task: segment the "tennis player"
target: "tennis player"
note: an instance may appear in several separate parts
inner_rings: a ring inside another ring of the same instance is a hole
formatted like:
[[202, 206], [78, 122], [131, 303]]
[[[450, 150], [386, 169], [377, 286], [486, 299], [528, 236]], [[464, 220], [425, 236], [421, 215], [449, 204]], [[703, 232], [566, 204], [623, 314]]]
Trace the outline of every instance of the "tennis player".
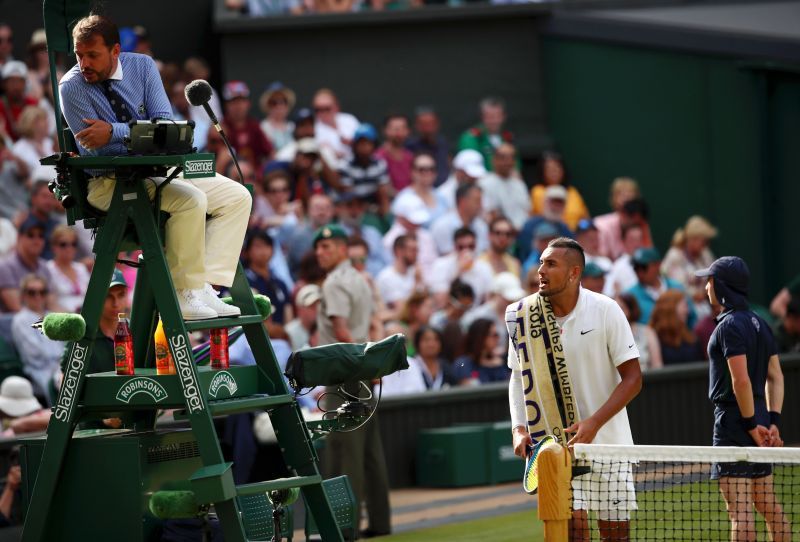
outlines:
[[[727, 256], [718, 259], [708, 268], [695, 272], [697, 277], [708, 277], [706, 292], [711, 303], [724, 307], [708, 345], [710, 380], [709, 397], [715, 408], [713, 446], [782, 446], [779, 427], [784, 394], [783, 377], [775, 343], [770, 328], [764, 320], [748, 308], [749, 269], [740, 257]], [[763, 516], [773, 542], [791, 540], [791, 529], [775, 496], [771, 464], [739, 463], [714, 463], [711, 478], [719, 480], [720, 491], [726, 502], [731, 524], [731, 539], [735, 541], [756, 540], [754, 509]]]
[[[579, 421], [564, 429], [572, 436], [568, 443], [634, 444], [625, 407], [641, 390], [641, 373], [638, 361], [639, 354], [629, 325], [621, 309], [612, 299], [581, 287], [580, 282], [585, 263], [584, 251], [580, 244], [570, 238], [557, 238], [549, 243], [541, 257], [539, 271], [539, 293], [548, 298], [557, 322], [579, 414]], [[628, 541], [630, 511], [636, 509], [636, 498], [630, 469], [623, 468], [613, 473], [596, 472], [573, 479], [573, 518], [571, 522], [571, 540], [590, 540], [588, 510], [596, 511], [601, 540]], [[532, 443], [528, 428], [520, 362], [513, 344], [509, 347], [508, 364], [512, 371], [509, 389], [510, 408], [513, 427], [513, 443], [516, 456], [525, 457], [526, 447]], [[507, 310], [516, 314], [519, 302], [509, 306]]]

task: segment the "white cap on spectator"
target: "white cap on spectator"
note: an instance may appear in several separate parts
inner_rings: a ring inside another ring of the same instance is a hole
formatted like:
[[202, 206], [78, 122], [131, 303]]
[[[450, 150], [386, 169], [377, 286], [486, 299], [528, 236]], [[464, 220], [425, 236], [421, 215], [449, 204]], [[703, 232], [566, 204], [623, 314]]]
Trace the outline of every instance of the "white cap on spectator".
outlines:
[[319, 146], [315, 139], [311, 137], [302, 138], [297, 141], [297, 152], [304, 154], [319, 154]]
[[471, 149], [466, 149], [459, 152], [455, 157], [453, 161], [453, 168], [464, 171], [468, 176], [475, 178], [483, 177], [487, 172], [484, 163], [484, 158], [478, 151]]
[[424, 224], [429, 221], [431, 217], [430, 212], [424, 205], [420, 205], [418, 197], [408, 193], [398, 195], [393, 203], [391, 209], [394, 215], [405, 218], [413, 224], [418, 226]]
[[321, 291], [319, 286], [315, 284], [309, 284], [302, 287], [298, 292], [296, 298], [296, 303], [298, 306], [309, 307], [321, 299]]
[[566, 200], [567, 196], [567, 191], [565, 187], [559, 184], [557, 184], [548, 186], [545, 190], [545, 199], [555, 199]]
[[40, 28], [35, 30], [32, 34], [31, 39], [29, 45], [31, 47], [45, 45], [47, 44], [46, 31], [42, 28]]
[[2, 73], [2, 78], [4, 79], [14, 77], [26, 78], [28, 73], [27, 66], [22, 62], [17, 60], [13, 60], [8, 62], [3, 66]]
[[0, 410], [9, 415], [15, 417], [20, 417], [42, 409], [42, 406], [34, 396], [31, 383], [27, 379], [17, 376], [7, 376], [0, 385]]
[[501, 272], [494, 276], [491, 286], [492, 293], [500, 295], [504, 299], [508, 301], [513, 301], [518, 300], [527, 296], [527, 292], [522, 287], [519, 278], [514, 274], [510, 272]]

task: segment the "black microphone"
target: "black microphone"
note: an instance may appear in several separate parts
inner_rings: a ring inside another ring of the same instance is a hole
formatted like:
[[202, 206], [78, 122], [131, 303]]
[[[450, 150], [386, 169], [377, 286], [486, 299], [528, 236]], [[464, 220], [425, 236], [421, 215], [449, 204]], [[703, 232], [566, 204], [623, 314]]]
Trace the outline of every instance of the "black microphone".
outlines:
[[184, 93], [187, 100], [192, 106], [203, 107], [217, 130], [221, 132], [221, 127], [219, 122], [209, 104], [212, 94], [212, 87], [204, 80], [194, 80], [185, 87]]
[[212, 95], [212, 89], [208, 82], [199, 78], [186, 85], [184, 92], [186, 98], [190, 105], [203, 107], [213, 124], [225, 143], [235, 165], [240, 178], [240, 183], [244, 185], [244, 178], [233, 150], [215, 114], [209, 105], [209, 101]]

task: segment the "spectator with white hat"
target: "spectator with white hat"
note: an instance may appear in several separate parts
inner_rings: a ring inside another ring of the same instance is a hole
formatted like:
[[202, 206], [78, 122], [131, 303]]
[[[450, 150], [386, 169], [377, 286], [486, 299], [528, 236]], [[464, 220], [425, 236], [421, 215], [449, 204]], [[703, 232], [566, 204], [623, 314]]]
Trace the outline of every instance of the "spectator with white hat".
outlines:
[[319, 304], [321, 297], [321, 291], [319, 286], [315, 284], [307, 284], [297, 292], [295, 300], [295, 311], [296, 317], [286, 324], [284, 328], [290, 339], [292, 351], [296, 351], [308, 347], [311, 333], [316, 321]]
[[452, 173], [448, 179], [437, 188], [437, 192], [443, 199], [449, 208], [455, 208], [455, 194], [459, 185], [464, 184], [475, 184], [487, 173], [481, 153], [472, 149], [465, 149], [456, 154], [452, 164]]
[[27, 106], [37, 105], [39, 101], [26, 94], [26, 89], [28, 70], [23, 62], [16, 60], [12, 60], [5, 63], [0, 73], [2, 77], [5, 97], [0, 102], [0, 125], [5, 125], [5, 130], [10, 138], [15, 141], [20, 137], [17, 125], [23, 110]]
[[394, 242], [400, 235], [412, 235], [416, 238], [418, 246], [418, 253], [417, 260], [422, 270], [424, 277], [428, 275], [437, 257], [437, 252], [435, 242], [431, 234], [421, 226], [430, 220], [430, 214], [426, 207], [419, 207], [409, 200], [405, 200], [393, 206], [394, 222], [392, 226], [383, 238], [384, 248], [387, 254], [393, 254]]

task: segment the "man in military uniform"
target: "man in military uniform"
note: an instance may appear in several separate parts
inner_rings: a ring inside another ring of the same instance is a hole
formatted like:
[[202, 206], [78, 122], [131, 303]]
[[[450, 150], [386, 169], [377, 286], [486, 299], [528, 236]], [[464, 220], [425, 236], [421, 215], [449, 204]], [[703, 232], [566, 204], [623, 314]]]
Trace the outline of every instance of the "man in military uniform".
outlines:
[[[459, 139], [458, 150], [471, 149], [477, 150], [483, 156], [486, 169], [492, 171], [492, 159], [496, 149], [503, 143], [513, 143], [514, 136], [510, 131], [502, 129], [506, 119], [504, 102], [500, 99], [495, 97], [486, 97], [480, 103], [481, 123], [465, 131]], [[519, 169], [519, 163], [516, 168]]]
[[[373, 305], [370, 287], [361, 274], [352, 267], [348, 257], [346, 232], [339, 225], [329, 224], [319, 229], [314, 236], [314, 249], [319, 265], [328, 273], [322, 285], [321, 301], [317, 317], [317, 323], [320, 345], [342, 342], [347, 343], [367, 342]], [[325, 461], [327, 476], [348, 475], [358, 503], [365, 502], [369, 518], [368, 529], [362, 533], [362, 538], [389, 534], [391, 530], [388, 490], [388, 477], [377, 417], [373, 417], [365, 426], [353, 432], [341, 433], [334, 432], [327, 437]], [[354, 387], [345, 391], [355, 395], [364, 391]], [[334, 408], [338, 405], [323, 405]]]

